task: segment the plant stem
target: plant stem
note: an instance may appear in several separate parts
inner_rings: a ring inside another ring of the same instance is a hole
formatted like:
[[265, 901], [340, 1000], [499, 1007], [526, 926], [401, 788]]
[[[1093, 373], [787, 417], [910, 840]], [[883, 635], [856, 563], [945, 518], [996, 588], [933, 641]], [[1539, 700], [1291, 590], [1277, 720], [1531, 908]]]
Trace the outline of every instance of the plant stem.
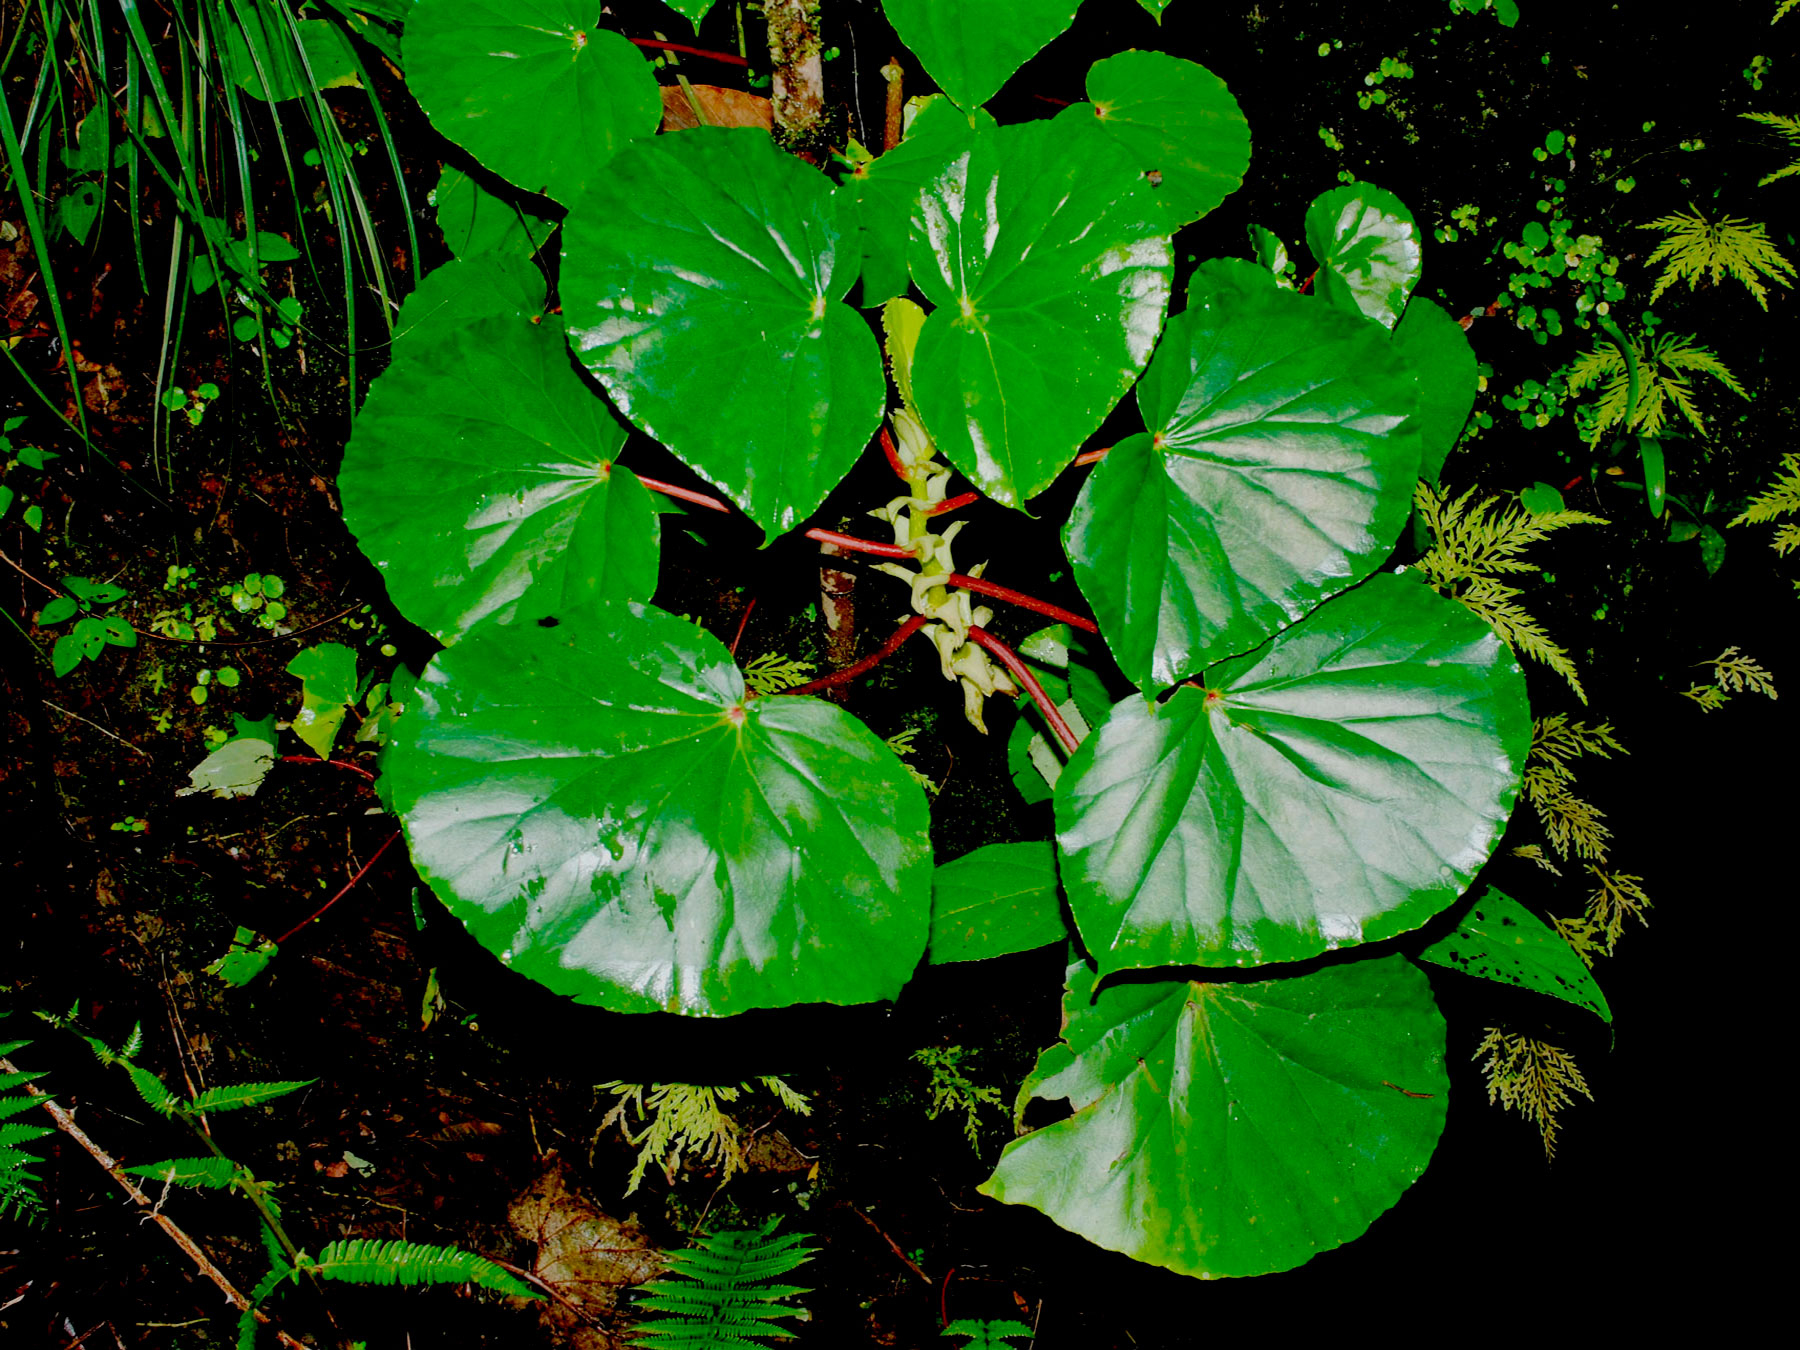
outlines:
[[360, 766], [344, 761], [317, 758], [312, 756], [285, 755], [278, 757], [278, 762], [287, 762], [330, 765], [359, 775], [372, 782], [376, 780], [376, 775]]
[[708, 50], [658, 39], [630, 38], [631, 43], [644, 48], [668, 51], [692, 56], [741, 67], [746, 67], [750, 64], [744, 56], [728, 53]]
[[814, 528], [806, 531], [805, 537], [824, 543], [832, 544], [849, 552], [870, 554], [878, 556], [901, 559], [915, 559], [917, 555], [914, 550], [900, 545], [884, 544], [837, 532]]
[[1009, 645], [979, 627], [970, 627], [968, 637], [996, 657], [1021, 684], [1037, 704], [1046, 721], [1071, 756], [1079, 747], [1080, 741], [1032, 672]]
[[1082, 466], [1094, 463], [1104, 459], [1109, 452], [1110, 447], [1080, 453], [1073, 462], [1073, 466]]
[[819, 29], [819, 0], [765, 0], [764, 8], [771, 65], [771, 90], [775, 140], [781, 148], [811, 163], [823, 163], [825, 150], [822, 45]]
[[401, 837], [401, 832], [396, 830], [346, 884], [311, 915], [277, 939], [275, 945], [280, 947], [309, 925], [316, 921], [340, 899], [352, 889], [374, 865], [391, 845]]
[[650, 490], [717, 511], [728, 514], [731, 508], [724, 502], [716, 498], [639, 475], [637, 475], [640, 483]]
[[799, 686], [779, 691], [783, 695], [809, 694], [845, 683], [862, 675], [898, 650], [906, 640], [923, 628], [928, 621], [924, 615], [914, 615], [901, 624], [884, 644], [873, 653], [854, 664], [841, 670]]
[[1039, 613], [1096, 635], [1100, 631], [1094, 621], [1050, 603], [983, 579], [959, 573], [951, 573], [945, 579], [947, 585], [965, 589]]

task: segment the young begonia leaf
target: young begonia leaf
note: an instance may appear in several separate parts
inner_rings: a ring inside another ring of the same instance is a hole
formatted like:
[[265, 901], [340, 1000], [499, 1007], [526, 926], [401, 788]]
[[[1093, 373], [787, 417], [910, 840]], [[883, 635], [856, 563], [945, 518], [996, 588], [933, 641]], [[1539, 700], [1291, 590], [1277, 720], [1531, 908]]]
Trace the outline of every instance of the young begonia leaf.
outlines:
[[345, 521], [383, 574], [394, 602], [408, 618], [449, 644], [479, 621], [536, 621], [597, 596], [648, 599], [656, 584], [660, 534], [649, 493], [629, 470], [613, 463], [627, 432], [583, 381], [554, 322], [500, 316], [457, 325], [441, 314], [407, 336], [357, 420], [339, 478]]
[[1453, 933], [1421, 951], [1418, 958], [1479, 978], [1505, 983], [1559, 998], [1592, 1012], [1610, 1024], [1611, 1010], [1594, 977], [1566, 940], [1555, 930], [1518, 901], [1491, 886], [1472, 902]]
[[437, 130], [468, 150], [489, 169], [526, 191], [543, 192], [568, 206], [628, 140], [654, 134], [661, 116], [661, 97], [648, 60], [620, 34], [594, 29], [603, 9], [598, 0], [420, 0], [407, 17], [403, 45], [407, 83]]
[[1060, 901], [1053, 846], [1047, 841], [986, 845], [936, 868], [933, 884], [933, 909], [928, 960], [936, 965], [990, 958], [1025, 951], [1066, 940], [1068, 933]]
[[1410, 211], [1391, 193], [1367, 183], [1351, 183], [1324, 193], [1309, 206], [1305, 219], [1306, 241], [1318, 265], [1317, 292], [1335, 304], [1394, 329], [1423, 270], [1420, 233]]
[[845, 189], [854, 194], [857, 203], [862, 260], [860, 304], [870, 309], [906, 292], [910, 281], [908, 269], [909, 234], [923, 188], [938, 177], [971, 142], [973, 122], [993, 125], [985, 111], [967, 115], [945, 97], [933, 96], [924, 101], [910, 123], [904, 140], [845, 180]]
[[1090, 121], [975, 127], [969, 148], [922, 190], [911, 233], [910, 268], [914, 281], [935, 308], [919, 338], [912, 376], [917, 407], [942, 452], [988, 496], [1015, 507], [1048, 486], [1143, 369], [1162, 325], [1171, 286], [1172, 259], [1166, 221], [1145, 178]]
[[1208, 669], [1205, 690], [1185, 685], [1160, 704], [1136, 695], [1121, 702], [1074, 756], [1058, 783], [1055, 802], [1062, 881], [1085, 945], [1104, 973], [1169, 965], [1240, 966], [1299, 959], [1415, 929], [1460, 896], [1497, 843], [1514, 802], [1532, 730], [1523, 677], [1511, 652], [1479, 618], [1412, 579], [1383, 574], [1330, 602], [1256, 651]]
[[626, 415], [719, 487], [772, 536], [789, 530], [815, 509], [864, 449], [879, 423], [886, 395], [878, 344], [859, 314], [841, 301], [856, 278], [855, 205], [810, 166], [775, 149], [767, 134], [749, 129], [699, 128], [631, 145], [566, 220], [562, 296], [572, 344]]
[[357, 695], [356, 655], [353, 649], [341, 644], [328, 642], [300, 651], [289, 663], [286, 672], [302, 680], [302, 708], [292, 721], [293, 731], [322, 759], [329, 759], [336, 735], [346, 715], [347, 707], [355, 702]]
[[1394, 347], [1411, 366], [1419, 384], [1419, 435], [1423, 453], [1418, 476], [1435, 485], [1447, 456], [1454, 447], [1472, 409], [1480, 383], [1475, 355], [1461, 326], [1439, 306], [1421, 296], [1411, 299], [1391, 338]]
[[551, 989], [609, 1009], [715, 1015], [808, 1002], [855, 1003], [893, 997], [911, 975], [926, 945], [930, 918], [931, 860], [924, 793], [890, 749], [846, 712], [815, 698], [775, 696], [751, 700], [724, 644], [689, 622], [647, 606], [611, 601], [564, 615], [557, 627], [479, 628], [433, 659], [384, 759], [384, 781], [407, 834], [416, 866], [475, 938], [514, 969]]
[[1071, 25], [1081, 0], [959, 0], [951, 5], [940, 0], [883, 0], [883, 9], [894, 30], [944, 92], [961, 107], [970, 110], [990, 100], [1017, 69]]
[[1042, 1053], [1019, 1098], [1068, 1099], [1075, 1114], [1009, 1143], [982, 1192], [1005, 1202], [1029, 1204], [1098, 1245], [1194, 1277], [1252, 1275], [1284, 1271], [1359, 1236], [1423, 1173], [1444, 1126], [1449, 1079], [1444, 1066], [1445, 1026], [1423, 973], [1400, 955], [1333, 965], [1302, 976], [1251, 983], [1113, 983], [1094, 996], [1095, 977], [1083, 964], [1070, 968], [1062, 1043]]
[[1378, 329], [1323, 302], [1275, 286], [1269, 274], [1240, 259], [1204, 265], [1190, 286], [1188, 310], [1172, 320], [1136, 395], [1149, 433], [1125, 438], [1093, 470], [1064, 529], [1065, 549], [1122, 672], [1145, 690], [1175, 684], [1214, 658], [1248, 649], [1371, 572], [1384, 560], [1407, 519], [1419, 456], [1415, 378]]
[[231, 987], [241, 987], [248, 984], [267, 967], [277, 954], [279, 949], [273, 940], [259, 935], [253, 930], [240, 924], [236, 929], [233, 939], [226, 953], [203, 968], [204, 973], [213, 975]]
[[555, 224], [489, 192], [464, 171], [446, 165], [429, 197], [447, 246], [458, 259], [486, 253], [497, 253], [523, 258], [532, 257], [547, 240]]
[[1130, 50], [1094, 63], [1087, 76], [1088, 103], [1076, 104], [1058, 116], [1062, 119], [1093, 118], [1097, 126], [1120, 146], [1135, 169], [1151, 177], [1155, 196], [1168, 212], [1170, 229], [1201, 219], [1240, 185], [1250, 160], [1250, 133], [1244, 114], [1222, 80], [1201, 65], [1162, 53]]

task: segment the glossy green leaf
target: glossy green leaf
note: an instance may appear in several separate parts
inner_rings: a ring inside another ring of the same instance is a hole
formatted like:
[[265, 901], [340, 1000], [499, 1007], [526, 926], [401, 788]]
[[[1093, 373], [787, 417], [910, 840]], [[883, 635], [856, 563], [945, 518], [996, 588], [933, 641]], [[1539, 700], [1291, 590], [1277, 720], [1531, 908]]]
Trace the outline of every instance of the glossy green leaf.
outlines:
[[1095, 977], [1084, 965], [1071, 967], [1062, 1043], [1043, 1053], [1020, 1098], [1068, 1099], [1075, 1114], [1008, 1144], [983, 1192], [1005, 1202], [1029, 1204], [1097, 1245], [1195, 1277], [1238, 1276], [1285, 1271], [1359, 1236], [1423, 1173], [1444, 1126], [1448, 1085], [1444, 1024], [1424, 974], [1401, 956], [1332, 965], [1307, 975], [1253, 983], [1114, 983], [1093, 996]]
[[1566, 510], [1566, 505], [1562, 492], [1553, 485], [1537, 480], [1529, 487], [1520, 491], [1520, 503], [1531, 515], [1542, 515]]
[[1455, 445], [1473, 407], [1479, 385], [1476, 357], [1461, 326], [1436, 304], [1419, 296], [1411, 300], [1393, 333], [1392, 344], [1414, 372], [1419, 384], [1419, 430], [1422, 452], [1418, 476], [1436, 485], [1446, 458]]
[[715, 0], [665, 0], [670, 7], [687, 19], [696, 33], [701, 22], [714, 5]]
[[252, 929], [239, 925], [226, 953], [204, 967], [204, 973], [215, 976], [228, 986], [241, 987], [248, 985], [273, 961], [279, 949], [272, 939], [261, 936]]
[[1553, 928], [1512, 897], [1490, 886], [1472, 903], [1453, 933], [1421, 951], [1420, 959], [1475, 977], [1513, 985], [1564, 1000], [1596, 1014], [1609, 1024], [1613, 1018], [1608, 1004], [1594, 977], [1565, 939]]
[[1139, 4], [1160, 24], [1163, 14], [1171, 0], [1138, 0]]
[[357, 419], [339, 478], [345, 521], [386, 579], [391, 597], [407, 617], [448, 644], [480, 621], [536, 621], [598, 596], [648, 599], [656, 584], [660, 534], [650, 495], [628, 469], [613, 464], [627, 433], [575, 370], [556, 324], [495, 317], [455, 326], [440, 319], [406, 338]]
[[622, 153], [564, 223], [565, 255], [561, 286], [567, 325], [577, 353], [627, 416], [715, 484], [772, 536], [796, 526], [837, 485], [877, 429], [886, 397], [879, 345], [858, 312], [840, 302], [854, 281], [857, 261], [854, 204], [813, 168], [777, 150], [760, 130], [700, 128], [635, 144]]
[[924, 794], [889, 748], [847, 713], [818, 699], [778, 696], [746, 701], [743, 680], [722, 643], [689, 622], [644, 605], [616, 603], [567, 614], [556, 628], [476, 629], [429, 666], [384, 758], [384, 780], [406, 830], [417, 868], [477, 940], [517, 971], [560, 993], [611, 1009], [717, 1015], [806, 1002], [854, 1003], [894, 997], [927, 946], [932, 868]]
[[[932, 96], [925, 100], [910, 122], [905, 139], [846, 179], [844, 187], [856, 197], [862, 258], [860, 305], [870, 309], [906, 293], [909, 285], [908, 240], [922, 189], [942, 174], [948, 165], [968, 148], [972, 137], [971, 118], [945, 97]], [[972, 119], [991, 126], [993, 120], [980, 111]]]
[[59, 595], [47, 602], [39, 614], [37, 621], [40, 626], [53, 626], [66, 621], [77, 613], [79, 607], [76, 599], [66, 595]]
[[543, 275], [527, 259], [491, 255], [455, 260], [432, 270], [407, 299], [395, 324], [395, 342], [432, 329], [454, 329], [485, 318], [533, 319], [541, 314], [546, 299]]
[[1422, 272], [1421, 235], [1409, 210], [1391, 193], [1367, 183], [1352, 183], [1323, 194], [1310, 205], [1305, 220], [1306, 241], [1318, 265], [1316, 291], [1334, 304], [1394, 329]]
[[1090, 103], [1072, 105], [1058, 119], [1094, 118], [1099, 129], [1120, 146], [1132, 167], [1150, 177], [1172, 229], [1204, 217], [1240, 185], [1250, 159], [1250, 135], [1246, 118], [1222, 80], [1199, 64], [1162, 53], [1129, 50], [1097, 62], [1090, 68], [1085, 85]]
[[1372, 572], [1385, 559], [1407, 518], [1419, 457], [1416, 382], [1380, 330], [1319, 300], [1276, 287], [1269, 274], [1245, 261], [1227, 259], [1203, 265], [1189, 288], [1189, 309], [1172, 320], [1136, 395], [1149, 433], [1125, 438], [1092, 470], [1064, 529], [1065, 548], [1121, 671], [1144, 690], [1172, 685], [1217, 657], [1246, 650]]
[[[1077, 737], [1082, 737], [1109, 712], [1113, 700], [1097, 667], [1095, 645], [1100, 640], [1057, 623], [1034, 632], [1017, 644], [1016, 651], [1028, 664]], [[1068, 754], [1054, 739], [1030, 695], [1021, 694], [1014, 702], [1019, 715], [1006, 741], [1008, 772], [1027, 805], [1049, 800]]]
[[1279, 236], [1261, 225], [1251, 224], [1247, 231], [1256, 264], [1268, 271], [1280, 281], [1291, 265], [1286, 245]]
[[526, 191], [543, 192], [566, 205], [572, 204], [630, 138], [653, 135], [661, 119], [661, 97], [649, 62], [619, 34], [595, 29], [603, 8], [598, 0], [420, 0], [407, 18], [403, 49], [409, 87], [438, 131], [469, 151], [489, 169]]
[[1410, 578], [1382, 575], [1333, 600], [1259, 650], [1208, 669], [1205, 690], [1185, 685], [1160, 704], [1136, 695], [1121, 702], [1074, 756], [1057, 786], [1056, 804], [1061, 879], [1084, 943], [1104, 972], [1171, 965], [1242, 966], [1299, 959], [1414, 929], [1458, 898], [1488, 857], [1513, 806], [1531, 733], [1525, 685], [1516, 660], [1483, 621]]
[[939, 449], [988, 496], [1016, 507], [1049, 485], [1144, 368], [1163, 322], [1171, 285], [1172, 259], [1166, 224], [1147, 181], [1090, 122], [1058, 122], [975, 128], [969, 149], [923, 190], [911, 235], [910, 267], [914, 281], [935, 308], [919, 337], [912, 378], [917, 405]]
[[531, 258], [546, 241], [555, 224], [485, 190], [468, 174], [447, 164], [429, 198], [449, 250], [460, 259], [484, 253], [497, 253], [520, 258]]
[[989, 958], [1036, 949], [1068, 938], [1060, 900], [1053, 847], [1047, 840], [987, 845], [936, 868], [933, 884], [933, 907], [928, 960], [938, 965]]
[[300, 651], [288, 664], [286, 672], [302, 680], [302, 708], [292, 720], [293, 731], [322, 759], [329, 759], [336, 735], [346, 715], [348, 705], [354, 704], [357, 696], [356, 653], [351, 647], [328, 642]]
[[259, 4], [229, 5], [230, 18], [218, 27], [218, 53], [222, 72], [252, 97], [265, 102], [287, 101], [319, 90], [360, 85], [357, 63], [345, 33], [331, 21], [316, 19], [294, 21], [276, 6]]
[[948, 96], [965, 109], [986, 103], [1018, 68], [1071, 25], [1081, 0], [957, 0], [957, 4], [934, 0], [883, 0], [883, 8], [896, 33]]

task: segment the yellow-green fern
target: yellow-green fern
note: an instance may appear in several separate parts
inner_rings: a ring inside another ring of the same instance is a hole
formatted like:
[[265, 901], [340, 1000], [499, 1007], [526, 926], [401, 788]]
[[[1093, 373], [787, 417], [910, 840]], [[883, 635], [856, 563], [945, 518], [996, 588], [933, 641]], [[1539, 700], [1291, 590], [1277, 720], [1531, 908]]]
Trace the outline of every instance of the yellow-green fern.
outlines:
[[1734, 694], [1749, 692], [1764, 694], [1772, 700], [1778, 697], [1772, 674], [1752, 658], [1743, 655], [1740, 648], [1732, 645], [1718, 656], [1703, 664], [1711, 668], [1711, 680], [1706, 683], [1697, 683], [1681, 693], [1698, 704], [1705, 711], [1710, 712], [1724, 706]]
[[1711, 222], [1690, 205], [1689, 212], [1666, 215], [1639, 228], [1663, 230], [1666, 236], [1646, 261], [1647, 266], [1664, 263], [1664, 269], [1649, 295], [1652, 304], [1676, 281], [1683, 281], [1692, 289], [1704, 276], [1715, 286], [1726, 274], [1744, 284], [1762, 308], [1767, 309], [1767, 289], [1761, 277], [1787, 288], [1796, 270], [1768, 238], [1765, 225], [1729, 216]]
[[806, 682], [814, 668], [812, 663], [787, 659], [776, 653], [767, 653], [749, 662], [743, 669], [745, 684], [753, 695], [764, 696], [775, 694]]
[[[1800, 118], [1764, 112], [1739, 114], [1745, 118], [1773, 128], [1788, 141], [1790, 149], [1800, 150]], [[1779, 179], [1800, 173], [1800, 157], [1759, 180], [1759, 186], [1765, 186]]]
[[1603, 823], [1604, 813], [1573, 793], [1573, 762], [1587, 755], [1610, 758], [1613, 752], [1627, 753], [1614, 736], [1609, 724], [1590, 725], [1556, 714], [1536, 720], [1522, 783], [1523, 794], [1537, 811], [1547, 839], [1564, 862], [1572, 855], [1595, 862], [1605, 860], [1611, 835]]
[[1572, 1055], [1559, 1047], [1539, 1039], [1489, 1027], [1474, 1057], [1488, 1056], [1481, 1066], [1490, 1102], [1519, 1113], [1538, 1127], [1548, 1157], [1554, 1156], [1559, 1110], [1573, 1104], [1576, 1092], [1592, 1101], [1592, 1094]]
[[[631, 1084], [615, 1081], [599, 1084], [597, 1089], [612, 1092], [617, 1099], [601, 1123], [602, 1131], [616, 1122], [629, 1142], [641, 1146], [625, 1192], [630, 1196], [641, 1183], [651, 1161], [658, 1162], [670, 1183], [688, 1153], [723, 1169], [721, 1184], [746, 1167], [744, 1127], [724, 1108], [737, 1101], [744, 1092], [758, 1083], [778, 1098], [783, 1106], [805, 1116], [811, 1112], [810, 1101], [778, 1077], [764, 1076], [744, 1084], [712, 1086], [675, 1083]], [[625, 1119], [627, 1107], [635, 1107], [637, 1121], [649, 1123], [635, 1133]]]
[[[1693, 336], [1666, 333], [1632, 344], [1638, 359], [1640, 384], [1634, 429], [1646, 436], [1657, 436], [1669, 424], [1671, 404], [1699, 433], [1705, 433], [1705, 421], [1695, 402], [1690, 375], [1705, 374], [1746, 400], [1750, 397], [1730, 369], [1709, 349], [1701, 346]], [[1588, 444], [1598, 444], [1608, 429], [1623, 424], [1629, 397], [1629, 379], [1624, 358], [1615, 346], [1605, 344], [1577, 358], [1568, 369], [1568, 388], [1572, 394], [1598, 387], [1600, 395], [1587, 431]]]
[[[1751, 498], [1745, 510], [1729, 522], [1728, 528], [1744, 524], [1757, 524], [1777, 521], [1786, 516], [1800, 514], [1800, 454], [1788, 454], [1783, 457], [1781, 466], [1768, 486]], [[1784, 556], [1800, 546], [1800, 523], [1785, 521], [1778, 525], [1771, 542], [1777, 553]]]
[[1438, 593], [1458, 600], [1483, 619], [1514, 652], [1541, 662], [1564, 678], [1585, 704], [1586, 697], [1571, 657], [1519, 603], [1522, 590], [1499, 579], [1503, 576], [1537, 572], [1541, 569], [1520, 556], [1527, 547], [1568, 526], [1581, 523], [1606, 524], [1602, 518], [1574, 509], [1535, 514], [1496, 498], [1473, 501], [1474, 489], [1453, 500], [1421, 482], [1415, 492], [1415, 508], [1434, 540], [1433, 547], [1413, 565]]

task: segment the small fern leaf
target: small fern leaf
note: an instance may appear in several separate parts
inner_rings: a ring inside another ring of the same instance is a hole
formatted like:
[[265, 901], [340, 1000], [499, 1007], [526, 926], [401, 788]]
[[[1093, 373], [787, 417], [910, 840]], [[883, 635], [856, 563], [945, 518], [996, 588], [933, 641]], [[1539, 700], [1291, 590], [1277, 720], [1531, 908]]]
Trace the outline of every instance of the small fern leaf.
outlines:
[[231, 1185], [237, 1169], [234, 1163], [227, 1158], [213, 1156], [169, 1159], [158, 1163], [135, 1165], [121, 1169], [126, 1173], [164, 1182], [173, 1185], [205, 1189], [225, 1189]]
[[781, 1302], [809, 1290], [770, 1282], [798, 1268], [812, 1257], [814, 1249], [803, 1246], [810, 1234], [773, 1235], [779, 1218], [759, 1230], [718, 1232], [702, 1236], [694, 1246], [669, 1255], [669, 1275], [644, 1285], [638, 1308], [662, 1315], [638, 1328], [631, 1344], [656, 1350], [762, 1350], [766, 1340], [792, 1339], [792, 1333], [774, 1322], [799, 1315], [801, 1310]]
[[1765, 488], [1750, 499], [1744, 510], [1729, 522], [1728, 528], [1744, 524], [1770, 523], [1790, 514], [1800, 513], [1800, 454], [1783, 455], [1782, 463], [1775, 476]]
[[[11, 1119], [40, 1104], [46, 1098], [12, 1091], [43, 1075], [38, 1072], [11, 1072], [0, 1076], [0, 1108], [0, 1155], [0, 1216], [32, 1221], [42, 1214], [42, 1201], [37, 1191], [41, 1179], [33, 1169], [42, 1159], [22, 1147], [53, 1132], [49, 1128]], [[29, 1041], [16, 1041], [0, 1046], [0, 1059], [28, 1045]]]
[[307, 1087], [318, 1080], [303, 1080], [250, 1083], [209, 1089], [194, 1098], [190, 1109], [203, 1114], [230, 1111], [263, 1104]]
[[1014, 1338], [1033, 1336], [1032, 1328], [1013, 1320], [981, 1321], [971, 1319], [958, 1319], [945, 1327], [940, 1335], [971, 1337], [959, 1350], [1015, 1350], [1007, 1342]]
[[[1772, 127], [1789, 141], [1791, 147], [1800, 148], [1800, 118], [1770, 113], [1755, 112], [1739, 114], [1744, 118]], [[1759, 179], [1758, 186], [1766, 186], [1774, 181], [1800, 173], [1800, 158]]]
[[1674, 283], [1681, 280], [1693, 289], [1705, 275], [1714, 286], [1727, 274], [1745, 285], [1762, 308], [1767, 310], [1767, 289], [1760, 279], [1765, 277], [1783, 287], [1790, 286], [1795, 269], [1768, 238], [1765, 225], [1727, 216], [1713, 222], [1703, 217], [1690, 203], [1689, 212], [1664, 215], [1640, 228], [1665, 230], [1665, 237], [1646, 261], [1646, 265], [1666, 264], [1649, 297], [1652, 304]]
[[538, 1298], [542, 1296], [511, 1274], [479, 1255], [453, 1248], [393, 1240], [355, 1239], [331, 1243], [306, 1265], [310, 1273], [323, 1279], [360, 1284], [393, 1285], [469, 1283], [515, 1297]]
[[237, 1350], [255, 1350], [258, 1322], [255, 1311], [271, 1297], [282, 1282], [296, 1275], [296, 1271], [283, 1260], [278, 1258], [271, 1269], [255, 1286], [248, 1297], [248, 1304], [240, 1314], [238, 1331]]

